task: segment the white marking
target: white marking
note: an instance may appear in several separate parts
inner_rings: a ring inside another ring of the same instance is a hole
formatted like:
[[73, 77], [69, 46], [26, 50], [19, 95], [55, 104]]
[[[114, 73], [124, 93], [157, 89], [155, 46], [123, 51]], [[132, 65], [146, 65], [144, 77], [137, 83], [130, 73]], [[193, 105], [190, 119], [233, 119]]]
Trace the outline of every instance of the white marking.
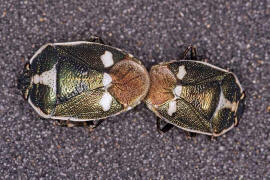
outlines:
[[181, 85], [177, 85], [174, 89], [173, 91], [174, 95], [177, 95], [175, 96], [180, 97], [182, 90], [182, 86]]
[[112, 97], [109, 92], [105, 92], [102, 97], [99, 103], [102, 107], [103, 109], [103, 111], [108, 111], [110, 109], [112, 102]]
[[238, 104], [235, 102], [231, 103], [233, 102], [231, 102], [227, 99], [225, 97], [222, 91], [221, 92], [218, 105], [213, 115], [214, 118], [220, 110], [224, 108], [228, 108], [231, 109], [232, 112], [235, 112], [237, 109]]
[[177, 109], [176, 102], [176, 100], [173, 100], [169, 102], [169, 106], [168, 111], [167, 111], [169, 116], [172, 116], [174, 112], [175, 113]]
[[112, 81], [112, 79], [110, 75], [106, 73], [104, 73], [102, 82], [104, 87], [107, 87], [109, 84], [110, 86], [110, 84]]
[[32, 81], [36, 84], [38, 84], [40, 79], [40, 76], [38, 75], [36, 75], [34, 76]]
[[30, 64], [32, 64], [33, 60], [45, 49], [48, 45], [53, 45], [50, 43], [46, 43], [48, 44], [43, 45], [33, 56], [30, 60]]
[[178, 67], [180, 68], [179, 69], [177, 74], [177, 78], [181, 80], [183, 79], [187, 72], [186, 73], [185, 66], [183, 65]]
[[37, 74], [32, 77], [32, 82], [35, 84], [41, 84], [46, 85], [53, 89], [53, 92], [56, 93], [56, 78], [57, 76], [56, 63], [51, 70], [43, 72], [42, 74], [38, 75]]
[[225, 97], [222, 91], [221, 92], [219, 102], [217, 109], [219, 110], [224, 108], [228, 108], [232, 110], [234, 112], [235, 112], [237, 104], [236, 102], [231, 103], [233, 102], [231, 102], [227, 99]]
[[127, 55], [131, 58], [135, 57], [131, 54], [129, 54]]
[[100, 57], [102, 61], [102, 62], [104, 65], [104, 67], [109, 67], [113, 65], [114, 63], [112, 56], [112, 53], [108, 51], [104, 51], [106, 52]]

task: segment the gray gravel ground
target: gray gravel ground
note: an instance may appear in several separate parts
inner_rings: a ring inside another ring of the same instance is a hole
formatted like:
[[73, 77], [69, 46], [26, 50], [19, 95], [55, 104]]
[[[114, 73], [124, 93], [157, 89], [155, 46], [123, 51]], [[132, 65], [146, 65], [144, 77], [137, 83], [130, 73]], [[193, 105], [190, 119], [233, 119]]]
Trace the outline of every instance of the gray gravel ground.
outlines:
[[[46, 0], [34, 1], [2, 0], [0, 4], [0, 77], [0, 169], [1, 179], [159, 179], [270, 179], [270, 114], [266, 111], [270, 104], [270, 0], [257, 1], [249, 0], [244, 1], [238, 0], [234, 1], [218, 0], [211, 1], [135, 0], [131, 1], [109, 0], [95, 0], [86, 2], [82, 0], [60, 0], [56, 1]], [[209, 140], [208, 136], [200, 135], [189, 139], [182, 130], [175, 128], [166, 134], [161, 135], [156, 131], [154, 114], [146, 109], [145, 105], [141, 104], [132, 111], [111, 118], [90, 135], [83, 127], [66, 128], [55, 126], [52, 120], [42, 120], [22, 98], [16, 88], [16, 77], [24, 64], [40, 46], [48, 42], [62, 42], [88, 39], [91, 34], [96, 34], [114, 46], [124, 49], [141, 59], [148, 69], [154, 64], [172, 59], [177, 59], [181, 55], [183, 47], [187, 44], [192, 44], [197, 46], [201, 56], [208, 58], [210, 63], [231, 70], [236, 73], [247, 93], [245, 112], [238, 127], [215, 140]]]

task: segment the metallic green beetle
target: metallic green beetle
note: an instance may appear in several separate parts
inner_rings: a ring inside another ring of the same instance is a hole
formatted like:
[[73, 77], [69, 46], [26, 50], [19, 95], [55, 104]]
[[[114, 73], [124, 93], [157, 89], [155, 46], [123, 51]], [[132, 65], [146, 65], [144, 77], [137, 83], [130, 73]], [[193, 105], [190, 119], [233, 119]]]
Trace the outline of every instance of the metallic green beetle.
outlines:
[[[150, 109], [158, 116], [157, 125], [158, 130], [165, 132], [175, 126], [190, 132], [199, 133], [214, 136], [220, 136], [231, 129], [238, 124], [238, 120], [242, 110], [243, 100], [245, 96], [242, 88], [236, 76], [232, 73], [220, 68], [204, 62], [189, 60], [182, 60], [178, 61], [174, 61], [166, 62], [153, 66], [150, 71], [150, 89], [145, 101], [149, 109]], [[191, 46], [184, 52], [184, 59], [186, 59], [188, 51], [191, 51], [191, 59], [196, 59], [196, 49]], [[161, 130], [160, 123], [160, 119], [166, 120], [167, 124]]]
[[39, 115], [45, 118], [75, 121], [87, 121], [103, 119], [110, 116], [119, 114], [132, 108], [141, 102], [147, 94], [149, 87], [150, 79], [147, 71], [140, 61], [129, 54], [119, 49], [106, 45], [102, 44], [102, 41], [98, 39], [93, 39], [99, 42], [89, 42], [85, 41], [62, 43], [52, 43], [42, 46], [25, 66], [23, 74], [19, 78], [18, 87], [22, 92], [24, 97]]

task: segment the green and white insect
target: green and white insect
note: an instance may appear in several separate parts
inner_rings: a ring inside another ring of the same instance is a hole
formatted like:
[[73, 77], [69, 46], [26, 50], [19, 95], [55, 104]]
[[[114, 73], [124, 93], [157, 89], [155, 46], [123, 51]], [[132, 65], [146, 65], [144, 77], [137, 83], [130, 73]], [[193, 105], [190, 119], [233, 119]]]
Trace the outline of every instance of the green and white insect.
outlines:
[[[184, 52], [184, 59], [186, 59], [188, 51], [191, 51], [191, 59], [195, 59], [195, 60], [185, 60], [165, 62], [152, 67], [150, 71], [150, 89], [145, 101], [148, 107], [158, 116], [157, 125], [158, 130], [165, 132], [175, 126], [190, 132], [199, 133], [214, 136], [219, 136], [225, 133], [237, 125], [242, 111], [243, 100], [245, 96], [242, 88], [237, 77], [233, 73], [205, 62], [197, 61], [196, 60], [196, 49], [191, 46]], [[160, 119], [164, 120], [168, 123], [162, 128], [160, 126]]]
[[75, 121], [84, 121], [101, 120], [107, 117], [112, 116], [131, 109], [142, 101], [148, 92], [150, 80], [147, 71], [140, 61], [129, 54], [119, 49], [103, 44], [101, 40], [95, 39], [99, 42], [89, 42], [85, 41], [62, 43], [50, 43], [43, 46], [39, 49], [25, 66], [23, 74], [19, 77], [18, 88], [22, 91], [23, 96], [40, 116], [44, 118]]

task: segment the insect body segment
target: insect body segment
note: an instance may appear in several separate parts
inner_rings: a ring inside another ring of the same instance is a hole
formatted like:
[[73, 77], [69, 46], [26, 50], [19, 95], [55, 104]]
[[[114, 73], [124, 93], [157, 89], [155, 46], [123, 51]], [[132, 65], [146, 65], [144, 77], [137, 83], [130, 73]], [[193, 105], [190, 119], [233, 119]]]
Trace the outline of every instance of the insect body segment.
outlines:
[[188, 131], [193, 132], [216, 136], [223, 134], [235, 126], [238, 121], [238, 106], [244, 95], [243, 90], [236, 76], [232, 73], [225, 70], [204, 62], [189, 60], [181, 60], [179, 61], [172, 61], [153, 66], [150, 71], [151, 86], [146, 100], [147, 106], [159, 117], [169, 123]]
[[19, 79], [19, 87], [30, 104], [42, 117], [55, 119], [77, 121], [83, 121], [101, 119], [114, 115], [132, 108], [139, 103], [146, 96], [149, 86], [149, 78], [148, 73], [141, 62], [123, 51], [113, 47], [91, 42], [81, 41], [80, 42], [62, 43], [47, 44], [40, 48], [25, 67], [23, 75]]

